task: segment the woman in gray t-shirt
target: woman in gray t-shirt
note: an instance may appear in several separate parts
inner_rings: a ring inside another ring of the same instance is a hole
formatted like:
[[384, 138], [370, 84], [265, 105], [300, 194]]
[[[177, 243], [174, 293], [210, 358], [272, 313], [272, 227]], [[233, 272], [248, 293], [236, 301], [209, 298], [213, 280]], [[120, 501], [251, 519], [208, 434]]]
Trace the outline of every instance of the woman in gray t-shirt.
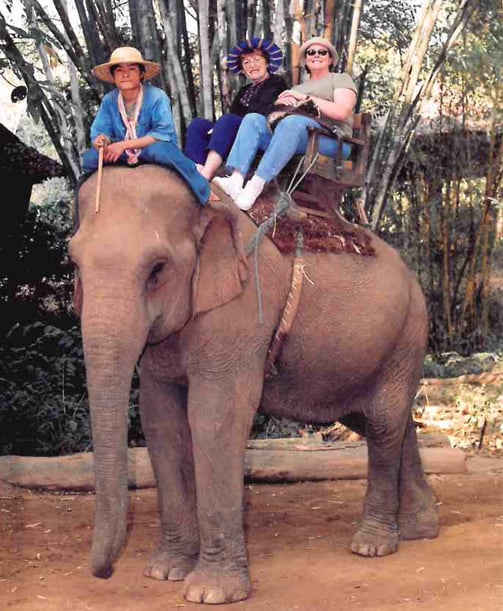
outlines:
[[[247, 115], [242, 122], [226, 163], [227, 167], [232, 170], [231, 176], [213, 179], [226, 193], [232, 197], [241, 209], [247, 210], [251, 208], [267, 183], [273, 180], [295, 154], [303, 154], [306, 149], [308, 137], [307, 127], [318, 125], [316, 119], [308, 116], [292, 114], [280, 120], [272, 134], [269, 128], [267, 120], [263, 115], [252, 113]], [[356, 86], [349, 74], [331, 72], [338, 60], [337, 52], [329, 41], [320, 37], [313, 37], [300, 47], [300, 60], [310, 75], [309, 80], [281, 93], [275, 103], [282, 106], [295, 106], [310, 99], [317, 107], [324, 124], [337, 128], [346, 134], [351, 135], [353, 112], [356, 102]], [[321, 136], [319, 140], [319, 152], [328, 156], [335, 156], [338, 145], [336, 140]], [[244, 179], [259, 149], [265, 152], [255, 173], [243, 188]]]

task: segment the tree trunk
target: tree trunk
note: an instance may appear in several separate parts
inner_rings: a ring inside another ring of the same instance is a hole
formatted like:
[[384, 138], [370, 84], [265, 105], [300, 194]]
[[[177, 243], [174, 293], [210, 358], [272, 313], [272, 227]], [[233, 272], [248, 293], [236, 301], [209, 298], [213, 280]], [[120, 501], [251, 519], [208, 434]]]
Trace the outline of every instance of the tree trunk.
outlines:
[[334, 28], [336, 17], [335, 18], [336, 4], [336, 0], [326, 0], [325, 4], [324, 21], [325, 25], [324, 36], [332, 42], [334, 39]]
[[209, 26], [209, 0], [199, 0], [198, 22], [200, 61], [200, 81], [202, 96], [202, 116], [209, 120], [213, 119], [212, 73], [212, 68], [210, 65]]
[[83, 33], [83, 37], [86, 43], [86, 47], [90, 62], [90, 64], [94, 66], [104, 62], [105, 60], [105, 55], [102, 43], [101, 44], [97, 26], [97, 20], [94, 18], [90, 18], [90, 14], [87, 10], [83, 0], [75, 0], [75, 6], [76, 6]]
[[[92, 28], [100, 31], [104, 41], [106, 49], [103, 49], [103, 45], [100, 43], [98, 35], [97, 40], [85, 38], [88, 47], [91, 46], [91, 41], [98, 43], [96, 47], [99, 55], [93, 63], [95, 65], [107, 61], [111, 51], [120, 46], [120, 38], [115, 27], [115, 21], [113, 11], [108, 1], [104, 2], [90, 0], [86, 0]], [[90, 54], [91, 59], [94, 56]]]
[[[152, 0], [130, 0], [129, 5], [134, 37], [137, 41], [137, 45], [143, 52], [145, 59], [157, 62], [162, 66], [162, 61], [160, 44], [157, 32], [154, 7]], [[161, 83], [161, 88], [167, 89], [168, 82], [162, 70], [159, 76]]]
[[83, 152], [86, 148], [86, 133], [83, 121], [83, 117], [85, 116], [81, 98], [77, 72], [74, 66], [71, 62], [67, 63], [70, 76], [70, 85], [73, 113], [73, 117], [75, 124], [75, 131], [76, 147], [79, 152]]
[[354, 55], [355, 57], [357, 42], [358, 34], [358, 30], [360, 22], [363, 0], [355, 0], [353, 10], [352, 20], [351, 27], [351, 32], [348, 47], [348, 54], [346, 66], [346, 71], [351, 74], [353, 69]]
[[164, 31], [165, 32], [168, 55], [170, 59], [169, 65], [172, 71], [172, 76], [168, 75], [172, 83], [171, 91], [174, 105], [179, 101], [179, 107], [182, 113], [185, 124], [188, 125], [192, 118], [191, 105], [189, 99], [181, 65], [179, 60], [178, 51], [175, 43], [176, 39], [175, 30], [173, 26], [174, 16], [168, 13], [166, 5], [164, 1], [160, 0], [159, 5]]
[[283, 43], [282, 36], [283, 32], [285, 29], [285, 11], [284, 0], [276, 0], [275, 11], [274, 23], [273, 30], [271, 34], [275, 43], [281, 48], [285, 57], [285, 44]]

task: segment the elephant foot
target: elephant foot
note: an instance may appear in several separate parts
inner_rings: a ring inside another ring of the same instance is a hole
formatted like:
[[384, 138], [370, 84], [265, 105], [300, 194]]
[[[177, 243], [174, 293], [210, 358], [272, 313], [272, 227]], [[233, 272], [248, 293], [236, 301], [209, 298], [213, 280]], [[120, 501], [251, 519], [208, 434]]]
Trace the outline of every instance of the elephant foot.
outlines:
[[404, 513], [400, 512], [398, 516], [398, 526], [401, 540], [409, 540], [435, 538], [438, 536], [440, 528], [438, 512], [434, 506], [433, 508], [418, 512]]
[[249, 578], [247, 573], [243, 575], [216, 573], [205, 570], [200, 570], [196, 569], [186, 577], [185, 582], [184, 595], [187, 601], [196, 603], [215, 604], [219, 604], [237, 602], [247, 598], [251, 588]]
[[364, 521], [353, 538], [350, 548], [353, 553], [367, 557], [377, 557], [389, 555], [397, 551], [399, 542], [399, 536], [396, 528], [388, 528], [381, 524], [376, 524], [376, 522]]
[[197, 555], [187, 556], [181, 554], [177, 555], [161, 550], [157, 550], [152, 554], [144, 571], [145, 576], [159, 580], [182, 581], [193, 569], [197, 560]]

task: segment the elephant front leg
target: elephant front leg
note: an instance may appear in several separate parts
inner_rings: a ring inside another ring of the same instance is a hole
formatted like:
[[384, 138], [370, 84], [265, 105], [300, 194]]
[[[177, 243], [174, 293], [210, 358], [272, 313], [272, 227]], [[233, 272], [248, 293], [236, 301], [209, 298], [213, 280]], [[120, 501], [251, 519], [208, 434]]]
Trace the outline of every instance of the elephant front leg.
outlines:
[[186, 578], [184, 594], [188, 601], [201, 603], [218, 604], [243, 600], [249, 595], [250, 583], [243, 524], [243, 500], [244, 454], [254, 413], [258, 405], [262, 386], [261, 376], [257, 375], [255, 380], [238, 379], [213, 385], [206, 383], [191, 384], [189, 396], [189, 417], [192, 435], [195, 464], [200, 541], [199, 558], [195, 568]]
[[160, 384], [149, 378], [148, 374], [142, 372], [140, 396], [140, 410], [143, 431], [145, 435], [157, 485], [161, 522], [161, 539], [158, 548], [151, 556], [145, 570], [145, 575], [160, 580], [183, 580], [195, 565], [199, 551], [199, 537], [197, 521], [192, 444], [187, 415], [187, 389], [181, 386]]

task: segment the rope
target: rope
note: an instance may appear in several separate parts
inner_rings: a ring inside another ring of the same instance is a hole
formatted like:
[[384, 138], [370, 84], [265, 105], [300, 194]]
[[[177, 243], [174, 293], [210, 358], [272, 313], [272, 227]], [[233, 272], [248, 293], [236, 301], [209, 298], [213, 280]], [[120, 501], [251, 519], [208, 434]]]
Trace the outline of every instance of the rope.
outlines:
[[281, 191], [273, 212], [271, 216], [259, 226], [257, 232], [247, 245], [246, 250], [246, 256], [250, 255], [257, 248], [257, 244], [260, 239], [276, 222], [279, 217], [283, 215], [292, 204], [291, 194], [296, 190], [302, 181], [317, 161], [319, 155], [317, 152], [311, 162], [298, 181], [293, 183], [299, 173], [300, 167], [304, 160], [305, 156], [301, 157], [298, 163], [289, 185], [286, 191]]
[[257, 296], [259, 315], [259, 323], [263, 324], [263, 316], [262, 299], [258, 266], [258, 248], [260, 240], [276, 223], [277, 219], [285, 213], [288, 208], [292, 205], [292, 199], [291, 195], [298, 187], [307, 174], [318, 160], [319, 153], [317, 152], [308, 166], [297, 181], [296, 180], [299, 174], [301, 166], [305, 159], [305, 155], [300, 158], [295, 171], [291, 179], [286, 191], [281, 191], [278, 200], [275, 205], [272, 215], [258, 227], [257, 232], [246, 247], [246, 257], [254, 251], [254, 265]]
[[309, 172], [316, 162], [319, 156], [319, 152], [316, 152], [312, 160], [307, 168], [303, 173], [301, 177], [294, 186], [292, 186], [295, 179], [299, 172], [300, 164], [303, 163], [305, 159], [305, 155], [301, 157], [297, 166], [296, 170], [293, 175], [289, 186], [287, 190], [288, 194], [290, 194], [298, 188], [302, 181]]
[[276, 222], [277, 217], [281, 216], [291, 204], [291, 198], [289, 194], [285, 192], [281, 192], [277, 202], [275, 206], [274, 211], [270, 218], [265, 221], [259, 226], [255, 235], [246, 247], [246, 253], [247, 257], [252, 251], [254, 254], [254, 264], [255, 276], [260, 324], [263, 324], [263, 317], [262, 298], [260, 286], [260, 281], [258, 265], [258, 251], [260, 240]]

